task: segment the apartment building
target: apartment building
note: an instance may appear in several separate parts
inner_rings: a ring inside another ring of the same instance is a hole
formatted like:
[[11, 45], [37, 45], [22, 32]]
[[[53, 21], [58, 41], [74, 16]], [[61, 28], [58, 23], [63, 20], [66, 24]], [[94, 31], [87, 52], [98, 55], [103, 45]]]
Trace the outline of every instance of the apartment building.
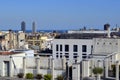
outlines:
[[53, 37], [49, 34], [35, 33], [37, 34], [27, 34], [26, 37], [26, 42], [28, 42], [29, 46], [29, 48], [34, 49], [41, 50], [45, 50], [47, 48], [51, 49], [51, 48]]
[[109, 61], [113, 63], [111, 64], [114, 64], [114, 61], [119, 60], [120, 56], [120, 38], [118, 37], [116, 38], [94, 38], [93, 41], [93, 54], [91, 54], [95, 57], [100, 57], [101, 55], [101, 59], [102, 58], [105, 59], [103, 58], [108, 58]]
[[[71, 32], [59, 35], [58, 37], [57, 35], [53, 41], [53, 57], [56, 58], [63, 58], [61, 57], [65, 56], [67, 60], [74, 60], [78, 59], [80, 62], [82, 59], [89, 58], [94, 54], [94, 56], [98, 54], [99, 54], [99, 57], [103, 55], [107, 56], [111, 54], [116, 52], [119, 53], [118, 48], [119, 50], [120, 45], [119, 44], [120, 37], [119, 33], [120, 33], [119, 31], [110, 31], [110, 27], [108, 25], [108, 28], [102, 31], [96, 30], [98, 31], [85, 30], [79, 31], [78, 33], [76, 32]], [[105, 54], [106, 52], [108, 54]]]
[[0, 39], [0, 50], [7, 50], [19, 48], [24, 48], [25, 40], [25, 33], [24, 33], [21, 31], [20, 31], [17, 33], [16, 33], [11, 30], [7, 31], [1, 32]]

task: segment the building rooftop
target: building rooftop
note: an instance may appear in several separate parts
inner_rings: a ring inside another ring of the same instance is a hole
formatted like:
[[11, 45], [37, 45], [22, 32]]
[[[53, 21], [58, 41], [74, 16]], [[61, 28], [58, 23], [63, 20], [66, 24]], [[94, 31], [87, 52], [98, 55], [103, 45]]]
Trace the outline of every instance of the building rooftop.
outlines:
[[108, 35], [106, 34], [102, 34], [88, 33], [70, 33], [72, 34], [65, 33], [67, 34], [62, 34], [55, 37], [55, 39], [89, 39], [101, 37], [106, 37]]
[[22, 54], [19, 52], [12, 52], [6, 51], [2, 51], [1, 50], [0, 55], [11, 55], [18, 54]]
[[[63, 33], [65, 34], [61, 34], [55, 37], [55, 39], [86, 39], [99, 38], [106, 38], [107, 37], [107, 33]], [[111, 36], [112, 39], [114, 36], [120, 37], [120, 32], [111, 32], [110, 36]]]

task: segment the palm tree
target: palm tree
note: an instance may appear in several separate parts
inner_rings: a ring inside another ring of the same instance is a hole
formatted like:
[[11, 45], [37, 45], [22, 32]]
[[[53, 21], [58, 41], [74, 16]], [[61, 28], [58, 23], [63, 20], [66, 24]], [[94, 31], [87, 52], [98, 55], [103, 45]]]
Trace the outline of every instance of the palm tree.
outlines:
[[103, 68], [99, 67], [95, 67], [94, 69], [93, 67], [93, 73], [97, 76], [98, 80], [100, 80], [100, 76], [103, 72]]

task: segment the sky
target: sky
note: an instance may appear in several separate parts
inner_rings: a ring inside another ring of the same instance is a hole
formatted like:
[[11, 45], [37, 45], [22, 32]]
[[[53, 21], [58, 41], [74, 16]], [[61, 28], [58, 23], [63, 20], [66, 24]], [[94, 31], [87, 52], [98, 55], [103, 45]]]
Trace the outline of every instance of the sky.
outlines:
[[119, 27], [120, 25], [120, 0], [0, 0], [0, 30], [4, 29], [5, 30], [13, 29], [14, 30], [20, 30], [21, 28], [21, 22], [24, 21], [25, 21], [27, 30], [31, 30], [32, 28], [32, 22], [35, 21], [37, 29], [42, 30], [69, 30], [73, 29], [76, 30], [84, 27], [84, 25], [87, 29], [92, 28], [94, 28], [103, 29], [103, 25], [107, 23], [108, 23], [112, 26], [110, 27], [116, 27], [116, 23]]

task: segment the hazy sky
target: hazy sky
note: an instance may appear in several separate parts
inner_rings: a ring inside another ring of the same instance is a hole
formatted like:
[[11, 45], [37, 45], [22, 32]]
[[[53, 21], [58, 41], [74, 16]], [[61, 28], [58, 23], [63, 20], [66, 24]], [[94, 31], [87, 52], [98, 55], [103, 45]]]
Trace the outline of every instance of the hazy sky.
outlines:
[[26, 28], [30, 30], [32, 25], [32, 22], [35, 21], [36, 23], [37, 29], [42, 29], [40, 30], [46, 29], [44, 30], [61, 29], [79, 29], [85, 26], [88, 28], [98, 28], [102, 29], [104, 24], [106, 23], [110, 23], [112, 27], [116, 27], [115, 26], [117, 23], [119, 27], [120, 25], [120, 0], [0, 0], [0, 29], [21, 29], [21, 27], [20, 25], [22, 21], [25, 21], [26, 23]]

